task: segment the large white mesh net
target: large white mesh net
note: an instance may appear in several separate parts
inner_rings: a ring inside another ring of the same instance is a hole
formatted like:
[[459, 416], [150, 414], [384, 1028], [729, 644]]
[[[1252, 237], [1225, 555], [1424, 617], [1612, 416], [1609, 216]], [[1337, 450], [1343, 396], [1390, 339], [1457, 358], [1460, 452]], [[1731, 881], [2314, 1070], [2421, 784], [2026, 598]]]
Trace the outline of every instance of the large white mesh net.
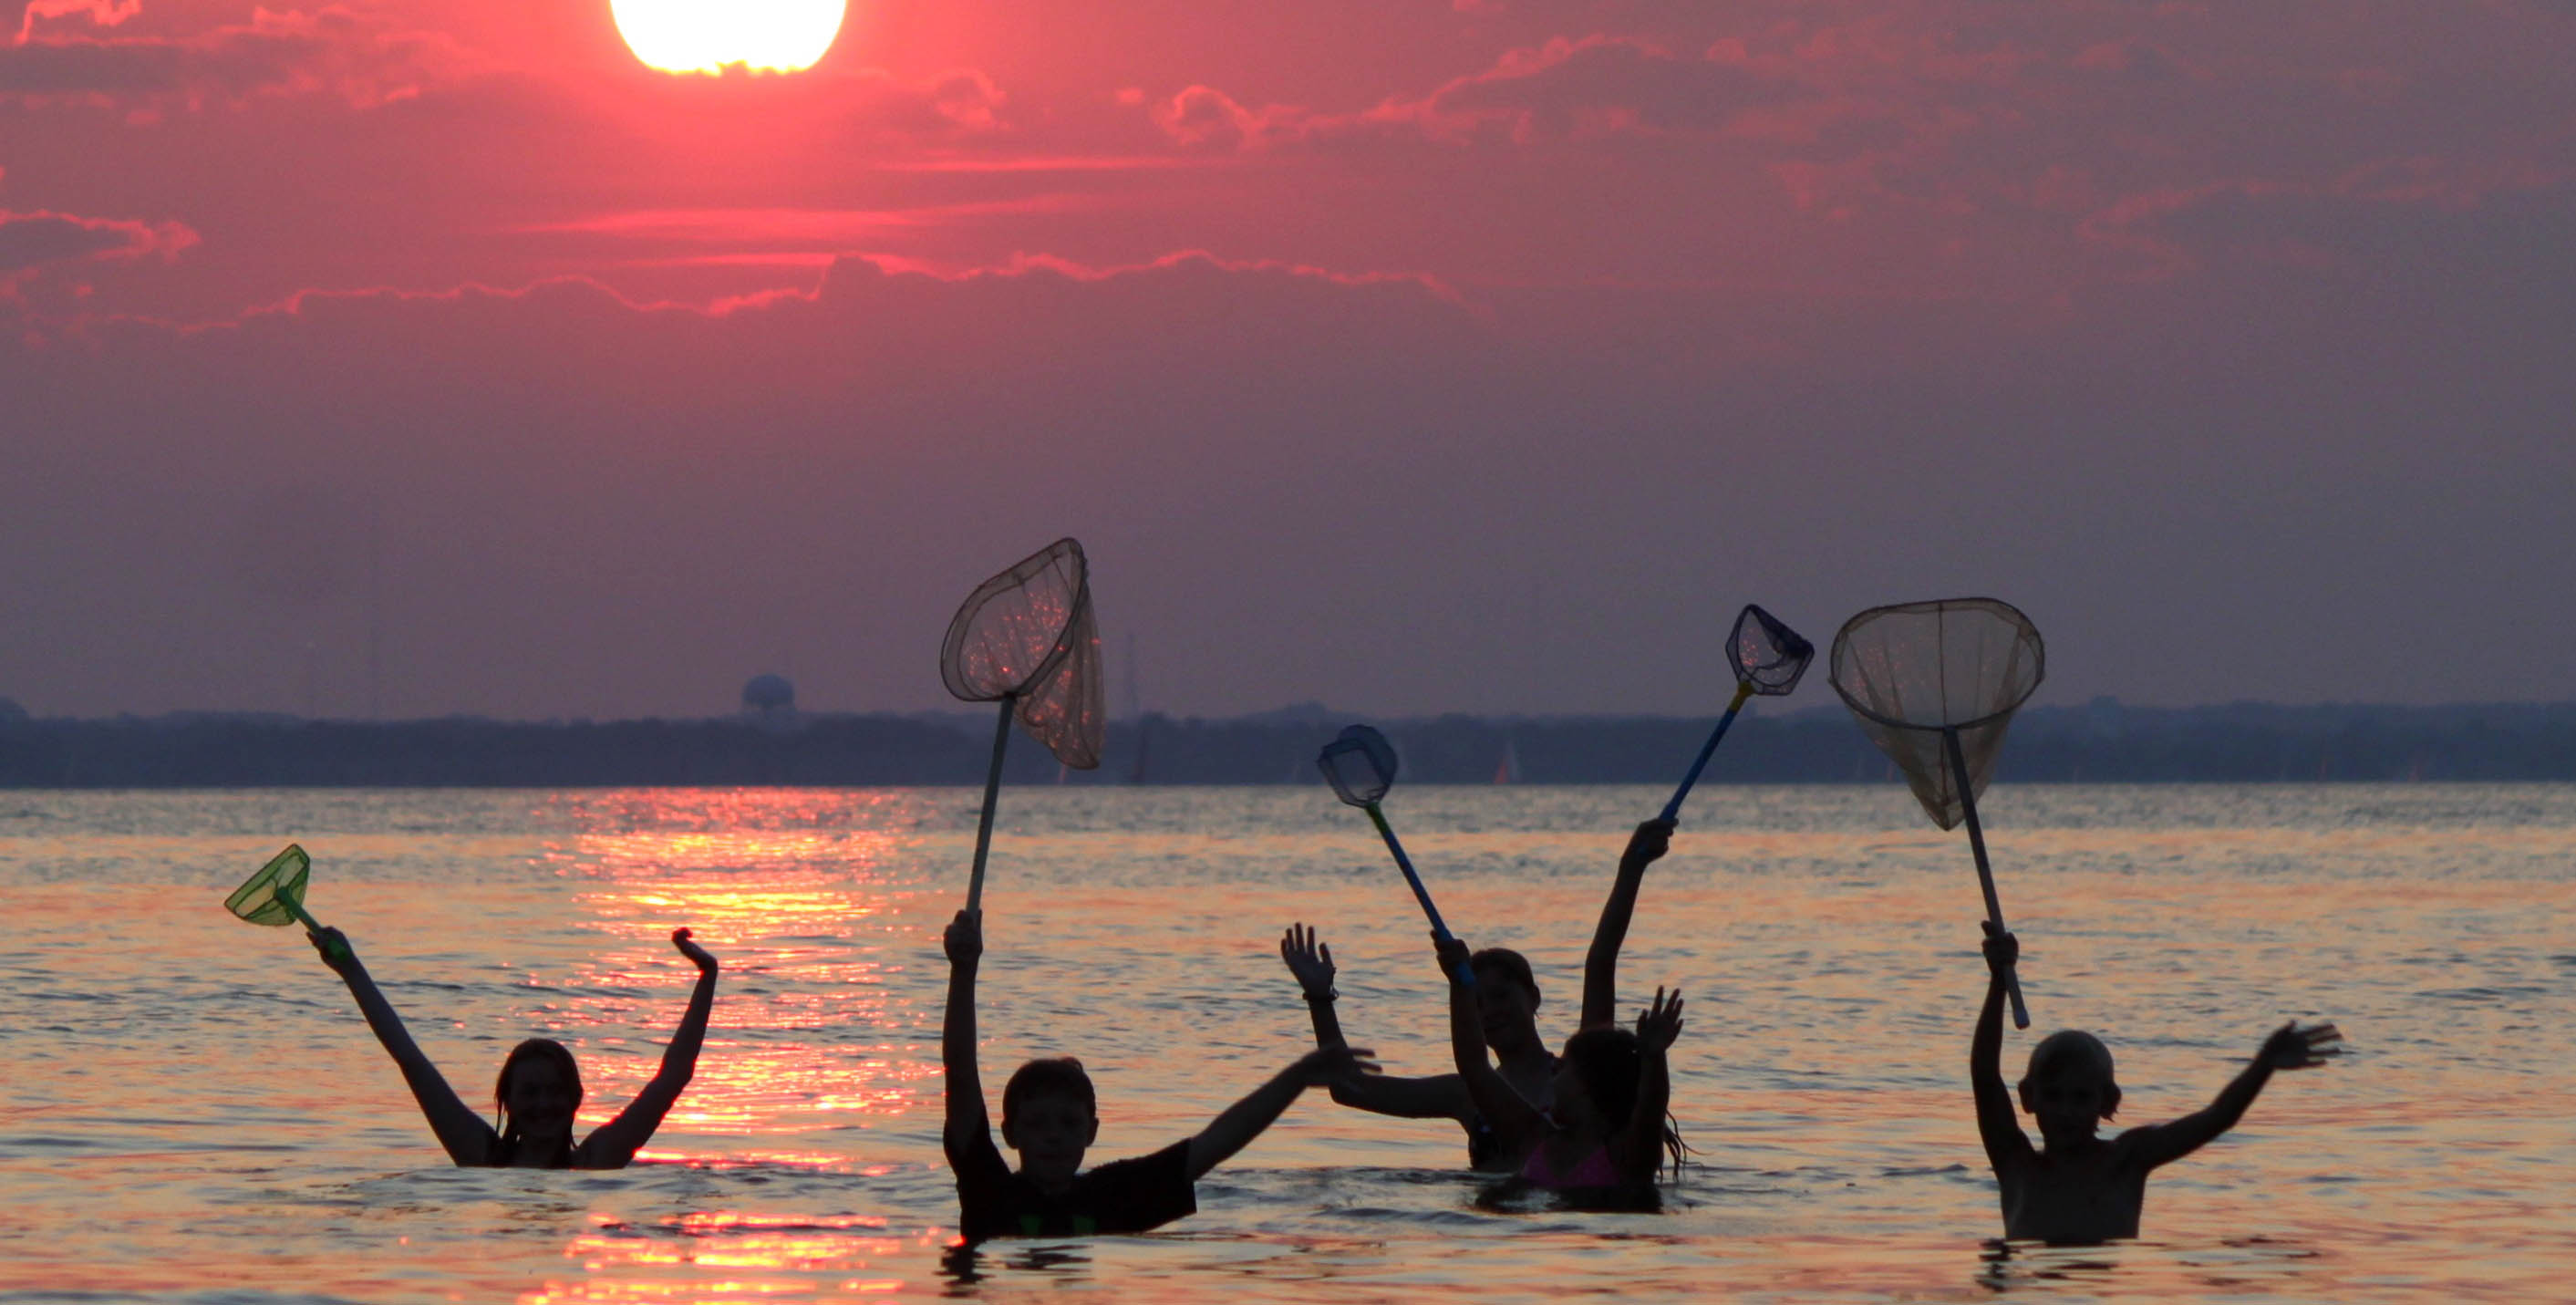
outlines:
[[1013, 712], [1026, 731], [1066, 765], [1080, 770], [1097, 767], [1105, 734], [1106, 716], [1098, 632], [1087, 581], [1087, 562], [1078, 541], [1062, 539], [982, 583], [960, 607], [943, 641], [941, 673], [951, 694], [969, 702], [1013, 698]]
[[2038, 632], [2020, 611], [1996, 599], [1964, 598], [1878, 607], [1853, 616], [1836, 636], [1831, 653], [1830, 681], [1870, 738], [1902, 772], [1927, 814], [1943, 830], [1958, 827], [1966, 812], [1947, 754], [1944, 733], [1955, 729], [1973, 796], [1985, 791], [2013, 711], [2029, 698], [2044, 676], [2044, 649]]

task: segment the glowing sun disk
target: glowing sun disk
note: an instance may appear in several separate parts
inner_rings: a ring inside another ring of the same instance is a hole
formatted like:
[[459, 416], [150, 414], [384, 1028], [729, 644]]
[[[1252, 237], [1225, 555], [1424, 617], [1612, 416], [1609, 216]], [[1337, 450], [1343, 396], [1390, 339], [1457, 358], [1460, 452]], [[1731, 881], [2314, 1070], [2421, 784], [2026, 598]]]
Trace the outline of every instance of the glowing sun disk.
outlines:
[[736, 63], [755, 69], [791, 72], [810, 67], [829, 50], [842, 24], [847, 0], [611, 0], [611, 14], [625, 42], [643, 64], [668, 72], [714, 72]]

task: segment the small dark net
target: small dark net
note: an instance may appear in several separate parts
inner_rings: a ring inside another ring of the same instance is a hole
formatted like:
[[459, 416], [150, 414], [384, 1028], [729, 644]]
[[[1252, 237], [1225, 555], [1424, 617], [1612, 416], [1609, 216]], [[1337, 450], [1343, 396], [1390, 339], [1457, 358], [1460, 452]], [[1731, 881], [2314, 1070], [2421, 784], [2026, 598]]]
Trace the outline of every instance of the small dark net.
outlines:
[[1814, 646], [1757, 605], [1747, 605], [1739, 616], [1730, 641], [1730, 653], [1739, 679], [1752, 685], [1754, 692], [1767, 697], [1790, 694], [1815, 656]]
[[1361, 724], [1347, 727], [1318, 757], [1319, 766], [1340, 800], [1353, 806], [1366, 806], [1378, 801], [1390, 790], [1399, 765], [1393, 748], [1377, 730]]

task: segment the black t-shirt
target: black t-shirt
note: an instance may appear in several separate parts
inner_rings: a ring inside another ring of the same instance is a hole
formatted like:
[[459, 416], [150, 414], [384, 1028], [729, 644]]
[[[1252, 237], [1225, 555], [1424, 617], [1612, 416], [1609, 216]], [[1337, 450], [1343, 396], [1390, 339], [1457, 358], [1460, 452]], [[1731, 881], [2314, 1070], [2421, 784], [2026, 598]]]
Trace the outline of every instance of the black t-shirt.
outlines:
[[961, 1210], [961, 1233], [970, 1241], [1009, 1236], [1081, 1236], [1143, 1232], [1196, 1211], [1186, 1139], [1145, 1157], [1117, 1161], [1080, 1172], [1069, 1189], [1051, 1195], [1008, 1167], [986, 1127], [964, 1148], [951, 1143], [946, 1150], [956, 1181]]

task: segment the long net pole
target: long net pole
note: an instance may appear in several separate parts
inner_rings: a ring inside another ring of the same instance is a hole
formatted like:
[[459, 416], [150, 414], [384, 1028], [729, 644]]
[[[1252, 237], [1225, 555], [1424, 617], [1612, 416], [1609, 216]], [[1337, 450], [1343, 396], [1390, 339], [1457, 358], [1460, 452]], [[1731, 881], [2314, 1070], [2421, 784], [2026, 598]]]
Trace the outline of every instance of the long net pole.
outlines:
[[[1430, 923], [1435, 940], [1444, 943], [1451, 941], [1452, 937], [1413, 865], [1378, 804], [1371, 802], [1363, 807], [1388, 848]], [[1473, 987], [1472, 968], [1462, 965], [1460, 979]]]
[[1660, 816], [1664, 822], [1676, 822], [1684, 801], [1695, 785], [1741, 708], [1753, 693], [1754, 684], [1749, 680], [1739, 680], [1736, 693]]
[[980, 910], [980, 902], [1005, 753], [1017, 695], [1005, 695], [999, 702], [999, 713], [979, 823], [973, 861], [967, 910], [971, 912]]
[[[1942, 732], [1949, 763], [1960, 801], [1989, 918], [1998, 934], [2006, 931], [1993, 879], [1970, 776], [1956, 727], [1945, 727]], [[2016, 974], [2007, 975], [2007, 989], [2017, 1029], [2027, 1029], [2030, 1022]]]

